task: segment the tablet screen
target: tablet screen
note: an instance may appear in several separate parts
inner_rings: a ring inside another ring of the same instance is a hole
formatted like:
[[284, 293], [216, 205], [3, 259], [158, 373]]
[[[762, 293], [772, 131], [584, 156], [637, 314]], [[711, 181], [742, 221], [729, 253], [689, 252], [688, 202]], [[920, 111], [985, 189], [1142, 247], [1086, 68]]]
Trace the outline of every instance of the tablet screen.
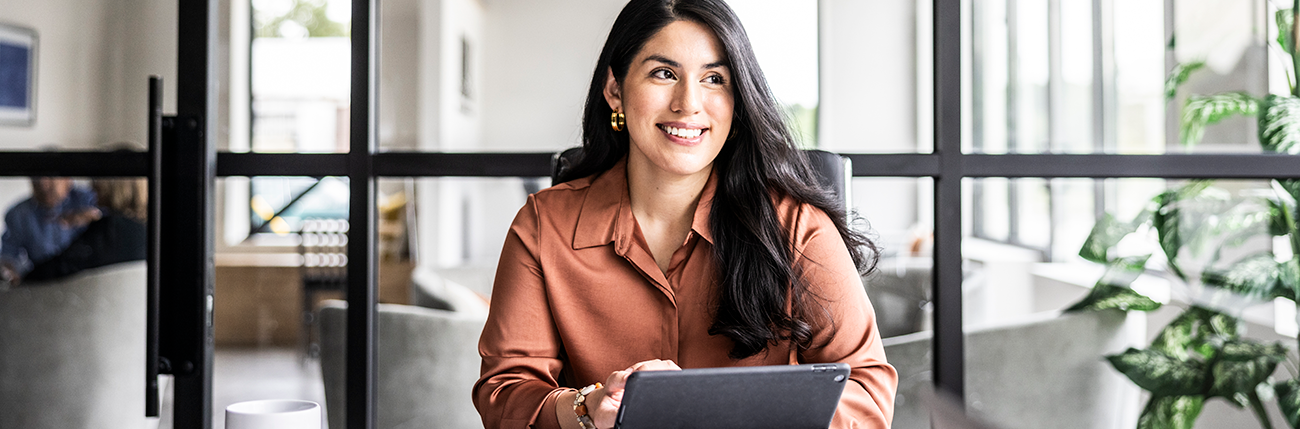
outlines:
[[849, 366], [843, 363], [720, 368], [690, 369], [679, 371], [642, 371], [634, 373], [629, 377], [615, 427], [622, 429], [665, 428], [824, 428], [828, 427], [846, 383], [849, 372]]

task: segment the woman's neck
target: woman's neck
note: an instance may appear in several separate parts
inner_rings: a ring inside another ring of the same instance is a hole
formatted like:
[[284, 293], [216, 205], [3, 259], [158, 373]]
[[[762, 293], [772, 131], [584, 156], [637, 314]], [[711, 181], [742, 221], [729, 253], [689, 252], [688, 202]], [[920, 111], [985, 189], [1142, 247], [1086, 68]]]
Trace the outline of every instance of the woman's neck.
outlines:
[[686, 219], [689, 225], [700, 196], [711, 173], [711, 167], [692, 175], [683, 175], [667, 174], [655, 168], [647, 162], [639, 162], [629, 159], [627, 168], [629, 192], [633, 210], [638, 216], [638, 221], [657, 220], [657, 221]]
[[656, 168], [645, 158], [629, 157], [627, 168], [627, 179], [632, 212], [660, 269], [666, 272], [673, 253], [684, 241], [690, 230], [699, 199], [711, 173], [712, 166], [692, 175], [667, 174]]

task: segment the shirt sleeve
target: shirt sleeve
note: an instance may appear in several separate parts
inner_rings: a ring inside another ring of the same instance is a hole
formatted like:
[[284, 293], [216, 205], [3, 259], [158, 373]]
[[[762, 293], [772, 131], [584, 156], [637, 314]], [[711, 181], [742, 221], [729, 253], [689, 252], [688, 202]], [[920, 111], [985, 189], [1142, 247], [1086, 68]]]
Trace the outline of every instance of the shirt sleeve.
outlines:
[[16, 206], [8, 211], [4, 217], [5, 222], [3, 235], [0, 235], [0, 262], [9, 264], [21, 272], [25, 271], [26, 253], [24, 247], [21, 243], [21, 235], [23, 226], [18, 223], [16, 214], [17, 211], [21, 210], [21, 206]]
[[795, 235], [797, 271], [807, 283], [810, 293], [804, 300], [805, 313], [813, 327], [813, 337], [809, 348], [800, 353], [799, 358], [802, 363], [821, 363], [842, 362], [851, 366], [850, 383], [846, 386], [830, 428], [889, 428], [891, 423], [898, 376], [895, 369], [888, 364], [877, 328], [874, 313], [856, 268], [838, 231], [824, 212], [805, 205], [800, 209], [798, 227]]
[[538, 215], [534, 197], [530, 195], [526, 204], [518, 213], [507, 234], [495, 279], [489, 314], [479, 345], [479, 352], [482, 358], [481, 377], [474, 387], [473, 401], [487, 428], [560, 428], [554, 410], [558, 395], [566, 389], [559, 388], [559, 375], [564, 365], [561, 355], [561, 345], [548, 301], [543, 274], [537, 256]]

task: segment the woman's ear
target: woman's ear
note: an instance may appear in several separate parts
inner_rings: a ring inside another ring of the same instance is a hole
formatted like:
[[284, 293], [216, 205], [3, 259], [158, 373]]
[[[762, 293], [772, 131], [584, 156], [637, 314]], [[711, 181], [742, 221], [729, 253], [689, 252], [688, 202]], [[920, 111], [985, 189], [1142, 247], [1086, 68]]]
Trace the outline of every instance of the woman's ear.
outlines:
[[607, 102], [613, 111], [622, 111], [621, 100], [621, 88], [618, 81], [615, 79], [612, 68], [607, 68], [607, 78], [604, 87], [604, 96]]

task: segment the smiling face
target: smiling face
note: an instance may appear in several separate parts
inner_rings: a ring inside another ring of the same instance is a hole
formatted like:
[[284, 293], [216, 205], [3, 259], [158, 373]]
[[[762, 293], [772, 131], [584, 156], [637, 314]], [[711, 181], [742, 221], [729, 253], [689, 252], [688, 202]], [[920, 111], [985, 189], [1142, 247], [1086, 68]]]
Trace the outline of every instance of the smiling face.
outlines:
[[730, 133], [734, 107], [732, 76], [722, 44], [707, 26], [691, 21], [676, 21], [666, 26], [648, 40], [632, 61], [620, 86], [610, 71], [605, 87], [605, 97], [612, 109], [625, 113], [630, 143], [628, 159], [629, 169], [648, 168], [657, 176], [663, 174], [681, 176], [707, 174]]

